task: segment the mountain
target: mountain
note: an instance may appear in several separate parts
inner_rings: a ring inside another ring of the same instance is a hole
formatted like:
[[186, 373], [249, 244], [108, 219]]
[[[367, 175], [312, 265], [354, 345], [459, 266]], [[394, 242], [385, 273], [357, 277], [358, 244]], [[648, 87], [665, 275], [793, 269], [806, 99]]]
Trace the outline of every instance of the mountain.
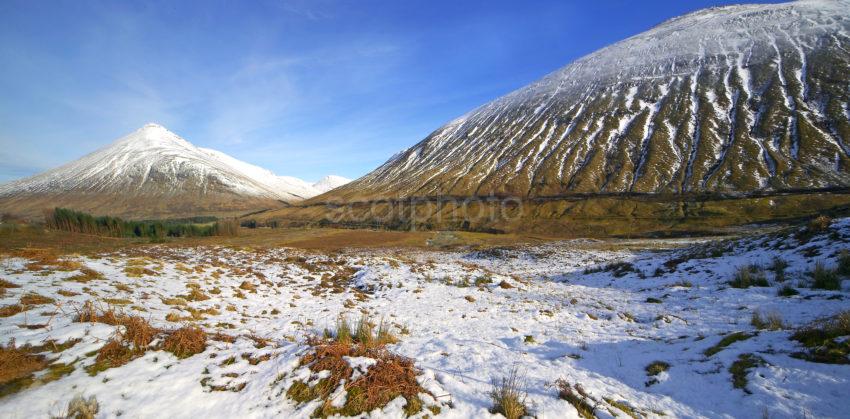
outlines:
[[[510, 196], [527, 201], [644, 194], [675, 197], [760, 194], [850, 187], [850, 1], [818, 0], [779, 4], [743, 5], [707, 9], [671, 19], [647, 31], [587, 55], [529, 85], [482, 106], [446, 124], [414, 146], [396, 155], [370, 174], [305, 203], [319, 206], [324, 202], [377, 202], [388, 199], [437, 199], [441, 197]], [[305, 211], [296, 209], [278, 213], [285, 218]], [[325, 217], [315, 208], [306, 218]], [[552, 218], [565, 212], [554, 208]]]
[[32, 177], [0, 185], [0, 211], [29, 216], [38, 216], [44, 208], [60, 206], [101, 214], [117, 215], [132, 218], [149, 218], [206, 215], [237, 215], [249, 211], [276, 208], [314, 196], [323, 191], [300, 179], [275, 175], [268, 170], [243, 162], [218, 151], [197, 147], [160, 125], [149, 124], [101, 149], [63, 166]]
[[320, 193], [324, 193], [351, 182], [351, 180], [340, 176], [332, 175], [328, 175], [318, 181], [311, 186]]

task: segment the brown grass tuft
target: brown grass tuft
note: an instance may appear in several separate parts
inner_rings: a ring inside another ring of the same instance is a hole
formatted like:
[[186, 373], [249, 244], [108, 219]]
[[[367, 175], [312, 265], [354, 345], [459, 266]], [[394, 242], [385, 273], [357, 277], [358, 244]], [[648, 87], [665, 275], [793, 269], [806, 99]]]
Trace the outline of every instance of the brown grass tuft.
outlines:
[[207, 334], [201, 329], [193, 326], [186, 326], [170, 332], [163, 343], [163, 349], [172, 353], [179, 358], [186, 358], [202, 352], [206, 349]]
[[558, 397], [570, 403], [574, 407], [581, 418], [588, 419], [596, 419], [594, 412], [595, 408], [591, 403], [593, 401], [578, 382], [574, 386], [563, 378], [559, 378], [552, 384], [558, 390]]
[[515, 287], [503, 279], [498, 285], [500, 288], [505, 289], [510, 289]]
[[[294, 383], [287, 391], [287, 395], [294, 400], [300, 402], [319, 399], [324, 402], [314, 415], [325, 417], [336, 415], [356, 416], [382, 407], [401, 395], [407, 402], [405, 410], [410, 416], [421, 410], [422, 402], [418, 397], [418, 393], [428, 393], [419, 384], [416, 377], [419, 373], [412, 360], [392, 353], [383, 348], [367, 348], [361, 344], [340, 342], [331, 340], [312, 340], [313, 350], [301, 359], [302, 365], [307, 365], [314, 375], [326, 370], [330, 374], [311, 387], [301, 381]], [[353, 370], [343, 357], [368, 357], [377, 360], [363, 375], [352, 381]], [[347, 396], [345, 404], [341, 407], [333, 407], [328, 398], [340, 385], [344, 385]]]
[[20, 286], [9, 281], [4, 279], [0, 278], [0, 288], [19, 288]]
[[30, 292], [20, 297], [20, 305], [39, 305], [50, 304], [54, 302], [55, 300], [51, 298], [43, 296], [39, 294]]
[[85, 267], [80, 268], [80, 273], [67, 278], [68, 281], [72, 281], [81, 283], [85, 283], [89, 282], [93, 280], [100, 280], [104, 278], [103, 274], [92, 269]]
[[77, 313], [74, 319], [75, 322], [90, 323], [102, 323], [110, 325], [118, 325], [125, 316], [121, 314], [117, 314], [114, 310], [110, 308], [96, 307], [92, 301], [87, 301], [80, 307], [74, 309]]
[[44, 356], [31, 354], [26, 348], [15, 347], [14, 341], [8, 346], [0, 346], [0, 396], [12, 393], [30, 384], [34, 373], [47, 367], [48, 363]]
[[134, 355], [132, 350], [126, 346], [118, 339], [112, 339], [99, 350], [95, 363], [87, 368], [90, 375], [95, 375], [99, 372], [107, 369], [121, 366], [127, 363], [133, 359]]
[[[409, 417], [423, 410], [423, 401], [417, 396], [421, 393], [430, 394], [420, 386], [416, 378], [420, 372], [412, 360], [390, 352], [385, 348], [386, 344], [396, 342], [396, 338], [390, 334], [384, 322], [376, 326], [365, 316], [355, 323], [351, 323], [342, 315], [338, 320], [334, 330], [326, 330], [324, 337], [310, 337], [307, 342], [313, 349], [301, 358], [301, 365], [307, 366], [317, 380], [296, 381], [286, 391], [287, 397], [299, 403], [319, 399], [322, 403], [313, 416], [358, 416], [384, 406], [401, 395], [406, 401], [405, 412]], [[368, 368], [360, 377], [352, 380], [353, 370], [345, 357], [366, 357], [374, 359], [376, 363]], [[342, 385], [347, 394], [346, 401], [342, 407], [334, 407], [327, 398]], [[323, 372], [329, 373], [325, 378], [317, 379], [317, 375]]]
[[159, 330], [153, 327], [148, 321], [141, 317], [137, 316], [126, 316], [121, 319], [121, 323], [124, 327], [124, 331], [121, 335], [123, 341], [132, 346], [135, 351], [144, 351], [154, 339], [159, 332]]
[[97, 401], [95, 396], [92, 396], [87, 399], [80, 395], [78, 395], [71, 399], [65, 411], [56, 416], [52, 416], [52, 419], [94, 419], [99, 411], [99, 404]]
[[0, 307], [0, 317], [9, 317], [24, 311], [28, 308], [20, 304], [11, 304], [13, 305], [8, 305]]

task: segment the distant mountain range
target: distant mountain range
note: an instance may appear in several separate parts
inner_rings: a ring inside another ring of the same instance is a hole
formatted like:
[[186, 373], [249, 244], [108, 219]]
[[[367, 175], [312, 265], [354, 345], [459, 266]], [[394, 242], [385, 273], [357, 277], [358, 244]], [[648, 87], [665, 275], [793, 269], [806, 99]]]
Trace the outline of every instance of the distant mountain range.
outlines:
[[[672, 206], [650, 209], [645, 214], [630, 205], [577, 209], [577, 205], [587, 206], [586, 198], [642, 195], [670, 197], [670, 202], [693, 197], [721, 195], [735, 196], [850, 187], [850, 2], [843, 0], [816, 0], [777, 4], [741, 5], [706, 9], [672, 19], [649, 30], [585, 56], [534, 83], [484, 105], [442, 126], [416, 145], [396, 155], [366, 176], [294, 207], [266, 215], [283, 219], [357, 221], [358, 211], [336, 214], [325, 203], [373, 202], [495, 196], [511, 196], [527, 201], [525, 217], [559, 222], [573, 216], [598, 218], [626, 214], [635, 217], [658, 218], [683, 216], [683, 209]], [[457, 226], [461, 217], [454, 208], [442, 209], [440, 223], [425, 215], [424, 225]], [[772, 211], [782, 204], [766, 201], [757, 205]], [[542, 200], [565, 202], [541, 207]], [[408, 221], [400, 216], [393, 223], [403, 225]], [[796, 203], [786, 209], [800, 209]]]
[[160, 125], [149, 124], [101, 149], [63, 166], [32, 177], [0, 185], [0, 211], [37, 218], [44, 208], [62, 206], [94, 213], [122, 216], [130, 218], [149, 218], [206, 215], [237, 215], [249, 211], [278, 208], [323, 193], [349, 181], [339, 176], [328, 176], [313, 184], [294, 177], [278, 176], [267, 170], [236, 159], [218, 151], [195, 146]]

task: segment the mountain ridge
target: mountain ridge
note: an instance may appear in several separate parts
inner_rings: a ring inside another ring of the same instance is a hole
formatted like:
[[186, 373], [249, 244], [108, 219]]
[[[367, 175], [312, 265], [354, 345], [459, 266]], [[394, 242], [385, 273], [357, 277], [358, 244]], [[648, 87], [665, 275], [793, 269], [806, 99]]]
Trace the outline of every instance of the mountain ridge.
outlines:
[[847, 80], [850, 40], [850, 1], [815, 1], [768, 5], [742, 5], [702, 10], [668, 20], [645, 32], [589, 54], [523, 88], [514, 91], [447, 123], [421, 142], [396, 155], [374, 171], [324, 197], [338, 200], [417, 196], [506, 194], [524, 197], [595, 192], [726, 192], [773, 189], [823, 188], [850, 184], [847, 168], [850, 163]]
[[[317, 195], [323, 191], [298, 178], [277, 175], [265, 169], [239, 160], [219, 151], [197, 147], [159, 124], [151, 123], [81, 158], [37, 175], [0, 185], [0, 211], [25, 214], [32, 216], [39, 212], [38, 208], [61, 206], [94, 211], [98, 214], [132, 216], [176, 213], [182, 215], [195, 215], [192, 211], [239, 214], [245, 210], [277, 208]], [[145, 208], [145, 200], [171, 202], [168, 206], [152, 213]], [[177, 211], [169, 211], [168, 207], [176, 207]], [[95, 207], [86, 201], [99, 203]], [[108, 203], [117, 199], [116, 206]]]

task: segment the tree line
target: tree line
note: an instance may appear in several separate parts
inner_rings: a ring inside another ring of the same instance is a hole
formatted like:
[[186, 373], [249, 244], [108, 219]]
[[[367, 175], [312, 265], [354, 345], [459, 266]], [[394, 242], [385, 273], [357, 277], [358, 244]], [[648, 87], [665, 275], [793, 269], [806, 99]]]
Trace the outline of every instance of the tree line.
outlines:
[[169, 237], [238, 236], [239, 225], [236, 220], [217, 220], [213, 222], [208, 218], [202, 218], [211, 222], [197, 223], [191, 219], [183, 220], [157, 220], [131, 221], [109, 216], [94, 216], [90, 214], [65, 208], [57, 208], [44, 212], [46, 226], [51, 229], [88, 234], [115, 237], [133, 237], [159, 239]]

